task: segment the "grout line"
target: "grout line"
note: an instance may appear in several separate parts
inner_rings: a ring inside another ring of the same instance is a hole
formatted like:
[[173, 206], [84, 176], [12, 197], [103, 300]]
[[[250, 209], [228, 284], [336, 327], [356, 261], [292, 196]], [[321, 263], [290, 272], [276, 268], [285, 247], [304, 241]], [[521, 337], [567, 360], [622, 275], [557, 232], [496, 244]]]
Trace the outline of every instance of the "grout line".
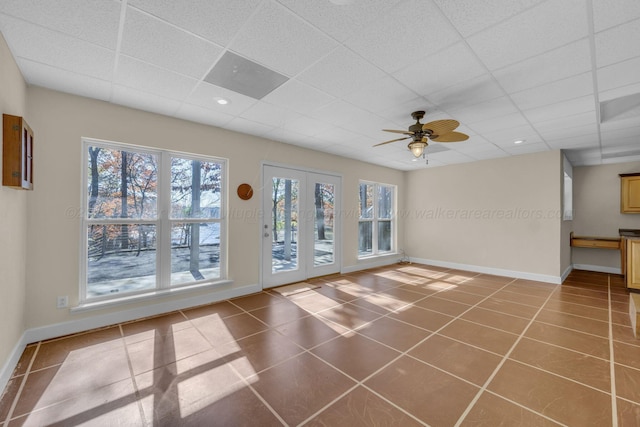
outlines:
[[124, 348], [127, 359], [127, 362], [132, 383], [134, 390], [134, 394], [136, 397], [136, 402], [142, 419], [143, 425], [148, 425], [142, 405], [142, 401], [141, 396], [137, 382], [135, 376], [133, 369], [129, 351], [122, 326], [122, 324], [118, 325], [121, 334], [121, 338]]
[[40, 349], [41, 342], [38, 342], [36, 349], [23, 376], [22, 381], [10, 408], [4, 421], [5, 425], [8, 426], [11, 419], [13, 415], [15, 409], [21, 396], [27, 380], [31, 372], [31, 369]]
[[617, 403], [617, 399], [615, 375], [615, 362], [614, 355], [613, 332], [612, 320], [611, 299], [611, 279], [609, 274], [608, 279], [608, 296], [609, 312], [608, 310], [609, 318], [609, 340], [610, 362], [610, 370], [611, 392], [611, 400], [612, 422], [612, 427], [618, 427]]
[[461, 415], [455, 425], [456, 427], [460, 426], [471, 410], [475, 405], [488, 386], [493, 380], [499, 371], [505, 363], [515, 348], [519, 343], [544, 307], [558, 288], [550, 293], [546, 299], [544, 304], [542, 304], [536, 313], [532, 318], [508, 351], [505, 354], [492, 373], [482, 386], [476, 395], [471, 401], [465, 410]]

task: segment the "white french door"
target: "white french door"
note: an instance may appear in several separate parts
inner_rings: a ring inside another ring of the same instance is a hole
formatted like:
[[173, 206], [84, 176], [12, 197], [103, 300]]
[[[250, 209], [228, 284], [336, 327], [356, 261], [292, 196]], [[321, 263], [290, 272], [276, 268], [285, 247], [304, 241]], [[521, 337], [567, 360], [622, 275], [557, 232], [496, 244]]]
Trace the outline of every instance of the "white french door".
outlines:
[[302, 281], [308, 278], [340, 272], [340, 223], [339, 212], [341, 178], [333, 175], [275, 166], [265, 165], [263, 169], [263, 206], [262, 243], [262, 284], [264, 288]]

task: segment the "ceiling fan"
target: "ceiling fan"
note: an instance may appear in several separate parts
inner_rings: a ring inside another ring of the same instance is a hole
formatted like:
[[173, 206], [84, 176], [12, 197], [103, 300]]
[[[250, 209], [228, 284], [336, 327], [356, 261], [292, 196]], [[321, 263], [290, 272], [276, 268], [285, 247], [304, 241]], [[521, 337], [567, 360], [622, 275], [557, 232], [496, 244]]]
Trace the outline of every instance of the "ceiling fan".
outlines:
[[410, 114], [416, 123], [410, 126], [407, 131], [397, 130], [383, 129], [383, 131], [395, 133], [400, 133], [408, 136], [387, 141], [374, 145], [374, 147], [411, 138], [414, 140], [408, 144], [408, 148], [416, 158], [420, 157], [424, 152], [424, 150], [428, 144], [428, 139], [438, 142], [456, 142], [468, 140], [469, 136], [463, 133], [453, 131], [460, 125], [458, 121], [451, 119], [437, 120], [421, 125], [420, 120], [425, 116], [425, 111], [416, 111]]

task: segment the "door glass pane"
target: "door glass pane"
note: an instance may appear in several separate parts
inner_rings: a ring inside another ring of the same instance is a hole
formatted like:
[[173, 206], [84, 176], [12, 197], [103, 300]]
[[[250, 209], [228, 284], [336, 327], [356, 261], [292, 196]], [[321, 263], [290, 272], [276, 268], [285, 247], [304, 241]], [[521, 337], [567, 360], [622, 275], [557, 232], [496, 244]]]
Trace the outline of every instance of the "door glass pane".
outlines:
[[314, 194], [315, 205], [314, 238], [314, 266], [330, 264], [334, 263], [334, 185], [320, 183], [316, 183]]
[[378, 221], [378, 251], [381, 252], [391, 251], [391, 221]]
[[298, 219], [299, 214], [298, 195], [300, 185], [299, 180], [276, 177], [272, 178], [272, 193], [271, 197], [272, 203], [271, 225], [272, 229], [272, 271], [273, 273], [298, 269], [297, 249]]
[[182, 284], [208, 279], [220, 278], [220, 223], [216, 222], [206, 223], [173, 223], [171, 231], [171, 285]]
[[87, 297], [96, 297], [156, 288], [156, 229], [154, 225], [132, 224], [98, 224], [88, 226], [87, 283]]

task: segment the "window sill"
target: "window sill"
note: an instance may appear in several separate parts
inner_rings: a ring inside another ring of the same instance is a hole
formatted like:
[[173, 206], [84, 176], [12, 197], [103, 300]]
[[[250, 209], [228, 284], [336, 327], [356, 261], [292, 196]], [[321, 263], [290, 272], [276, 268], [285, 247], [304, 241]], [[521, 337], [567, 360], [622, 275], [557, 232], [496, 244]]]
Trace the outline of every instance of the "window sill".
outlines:
[[69, 309], [72, 314], [80, 313], [132, 303], [148, 301], [167, 296], [184, 294], [191, 291], [211, 288], [233, 283], [233, 280], [220, 280], [218, 281], [187, 286], [171, 289], [165, 289], [117, 298], [92, 302], [85, 302]]
[[401, 255], [400, 253], [396, 252], [388, 252], [380, 254], [363, 256], [358, 257], [358, 262], [361, 262], [359, 261], [365, 262], [371, 260], [379, 259], [387, 257], [395, 257]]

